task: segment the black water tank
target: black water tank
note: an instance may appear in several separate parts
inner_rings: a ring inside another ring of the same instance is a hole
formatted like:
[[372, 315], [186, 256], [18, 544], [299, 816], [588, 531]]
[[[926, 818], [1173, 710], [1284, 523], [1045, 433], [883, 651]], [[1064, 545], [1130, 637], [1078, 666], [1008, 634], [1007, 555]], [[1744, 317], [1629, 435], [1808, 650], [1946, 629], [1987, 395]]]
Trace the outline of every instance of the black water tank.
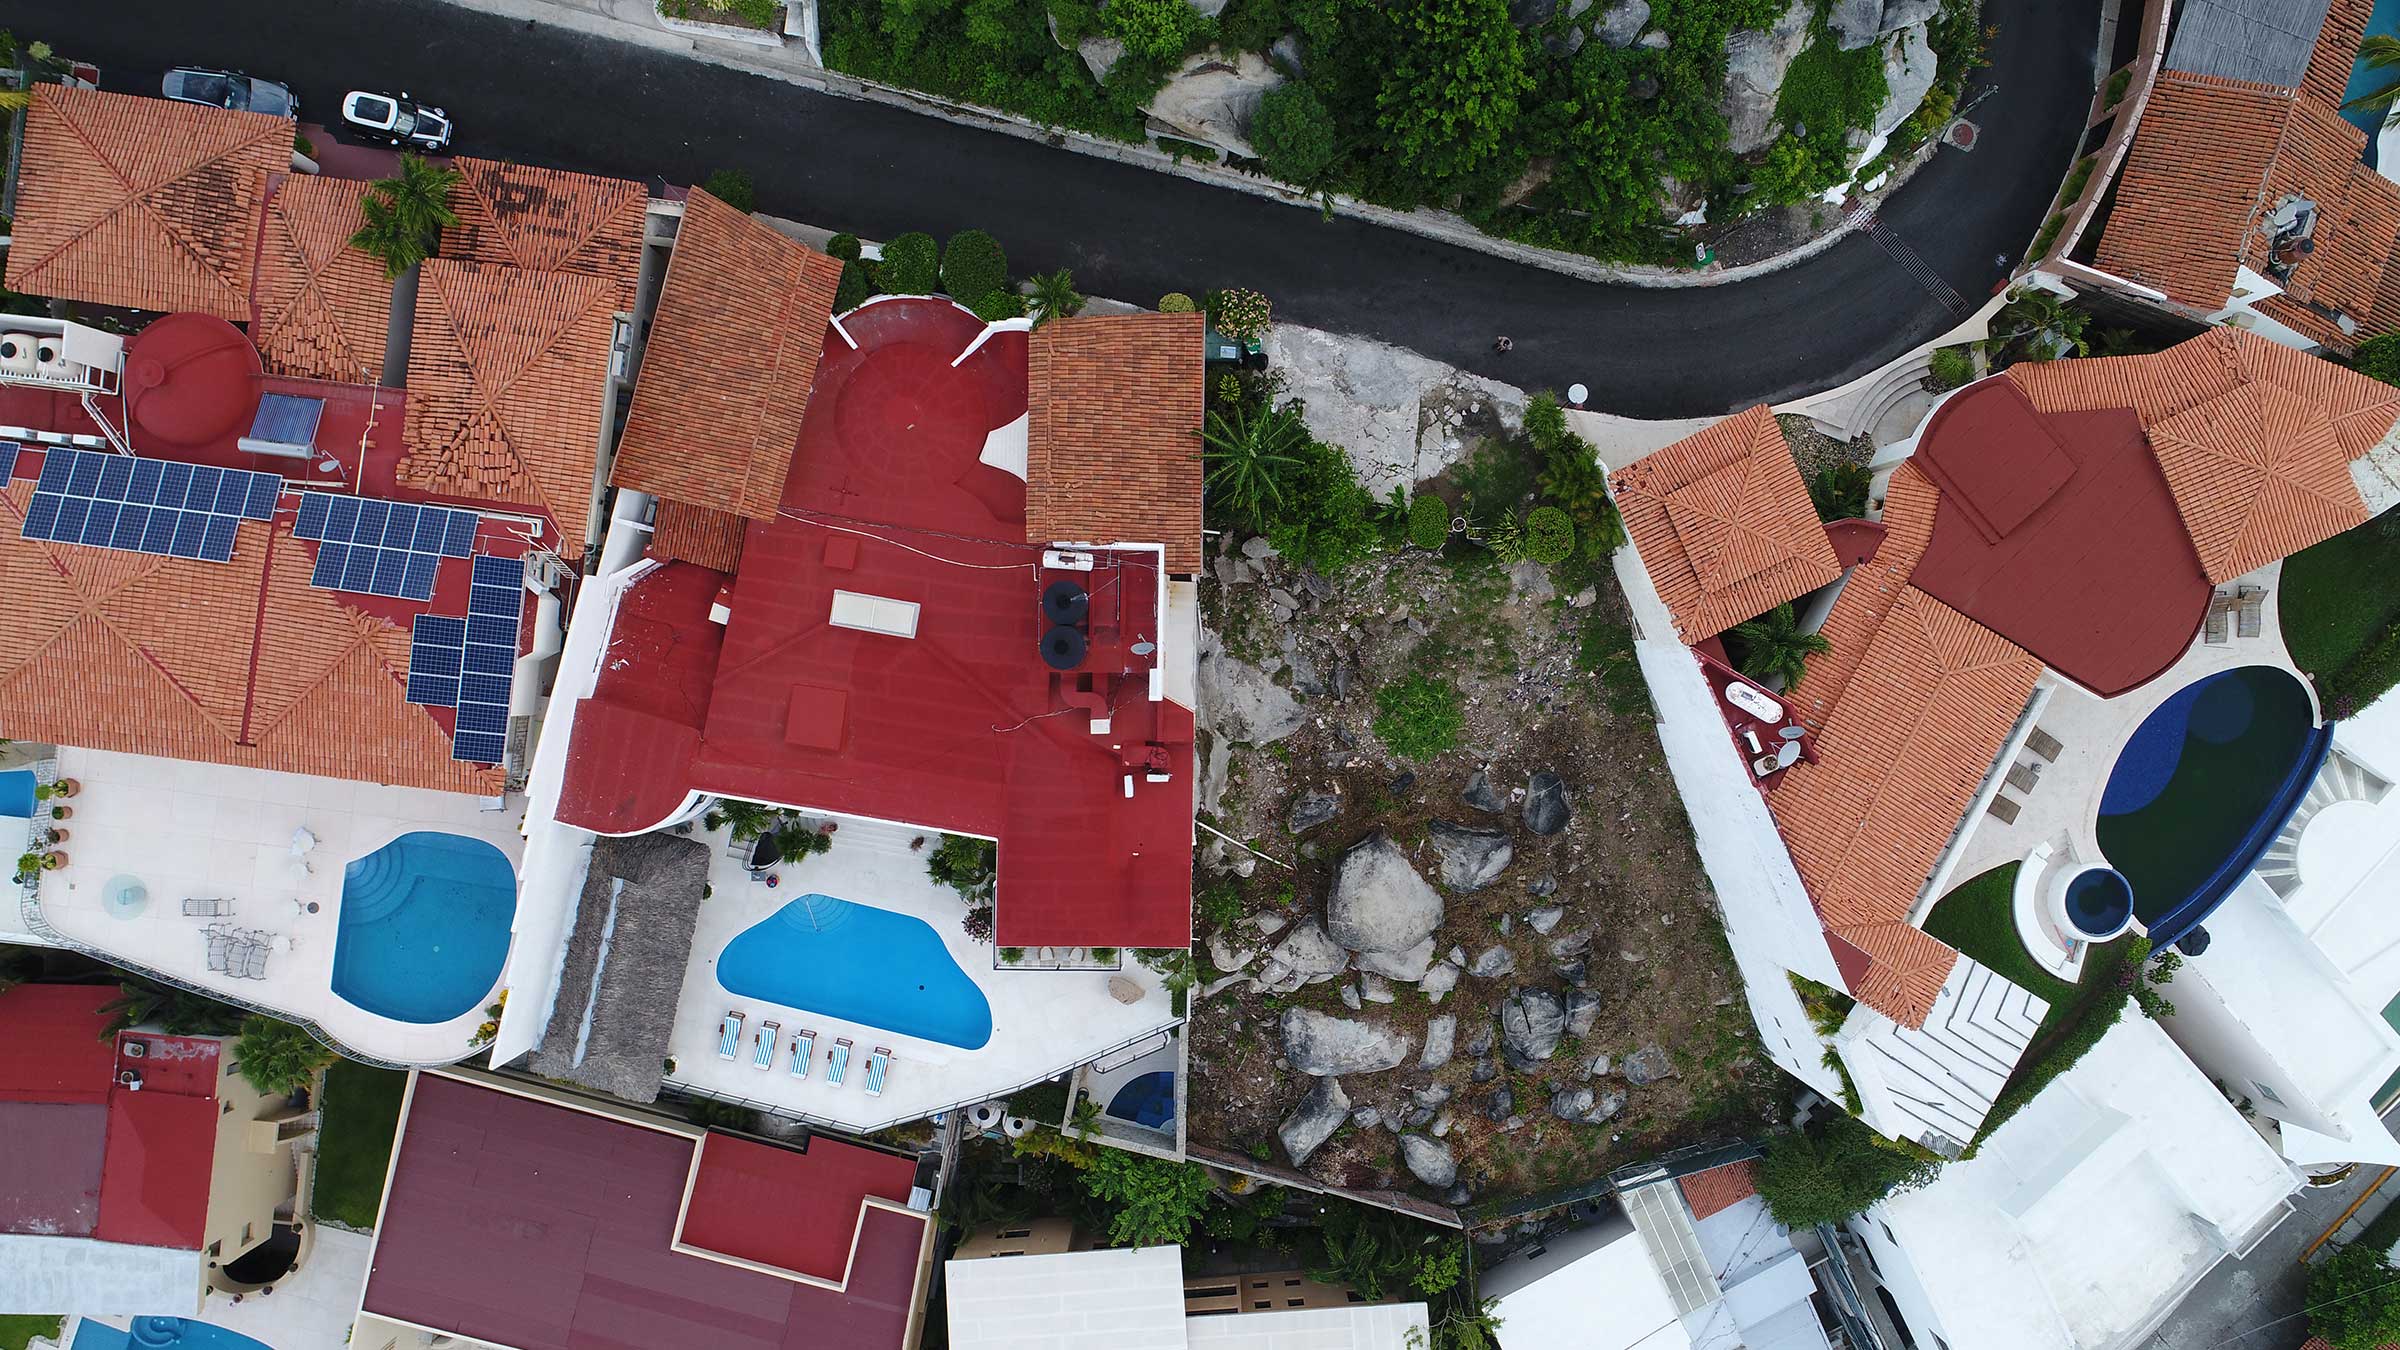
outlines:
[[1089, 592], [1076, 581], [1062, 579], [1052, 582], [1045, 590], [1041, 599], [1041, 607], [1046, 620], [1053, 625], [1073, 625], [1084, 621], [1089, 605]]
[[1041, 657], [1050, 668], [1061, 671], [1073, 670], [1083, 663], [1087, 650], [1087, 642], [1083, 633], [1071, 626], [1062, 624], [1051, 627], [1040, 640]]

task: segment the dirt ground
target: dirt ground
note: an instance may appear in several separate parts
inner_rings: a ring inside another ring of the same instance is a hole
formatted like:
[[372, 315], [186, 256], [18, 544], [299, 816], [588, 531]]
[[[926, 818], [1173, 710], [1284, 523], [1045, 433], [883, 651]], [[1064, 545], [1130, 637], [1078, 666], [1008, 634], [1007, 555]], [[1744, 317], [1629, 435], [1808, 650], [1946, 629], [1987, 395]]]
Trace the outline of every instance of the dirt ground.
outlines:
[[[1442, 1131], [1473, 1201], [1501, 1200], [1587, 1179], [1679, 1144], [1753, 1129], [1772, 1108], [1774, 1073], [1755, 1047], [1753, 1027], [1630, 652], [1623, 600], [1603, 565], [1588, 588], [1557, 596], [1538, 567], [1503, 570], [1480, 548], [1454, 537], [1448, 554], [1386, 552], [1328, 584], [1271, 557], [1203, 583], [1203, 613], [1230, 653], [1265, 669], [1302, 699], [1303, 726], [1274, 745], [1236, 747], [1214, 825], [1272, 857], [1245, 877], [1218, 870], [1234, 851], [1204, 848], [1196, 881], [1202, 938], [1221, 934], [1220, 950], [1269, 948], [1254, 917], [1320, 918], [1335, 862], [1370, 830], [1384, 829], [1437, 889], [1441, 858], [1425, 841], [1433, 820], [1509, 831], [1515, 858], [1494, 882], [1469, 894], [1449, 892], [1435, 951], [1475, 957], [1498, 943], [1514, 954], [1515, 973], [1491, 979], [1466, 974], [1438, 1005], [1412, 984], [1394, 983], [1395, 1002], [1352, 1012], [1341, 997], [1356, 971], [1276, 997], [1243, 978], [1192, 1008], [1189, 1128], [1192, 1139], [1283, 1164], [1277, 1130], [1311, 1082], [1280, 1064], [1282, 1010], [1297, 1005], [1393, 1025], [1422, 1047], [1429, 1018], [1457, 1015], [1456, 1056], [1428, 1073], [1413, 1052], [1400, 1069], [1341, 1079], [1353, 1107], [1372, 1105], [1389, 1122], [1449, 1090], [1420, 1132]], [[1514, 988], [1566, 990], [1582, 935], [1585, 989], [1600, 1000], [1597, 1024], [1528, 1074], [1473, 1052]], [[1413, 671], [1444, 674], [1464, 693], [1465, 730], [1456, 748], [1424, 763], [1399, 760], [1372, 731], [1376, 689]], [[1305, 1170], [1335, 1185], [1408, 1188], [1438, 1199], [1399, 1163], [1395, 1130], [1351, 1124], [1318, 1150]], [[1529, 774], [1547, 770], [1565, 779], [1573, 810], [1566, 829], [1546, 838], [1527, 830], [1520, 811]], [[1565, 1121], [1550, 1111], [1554, 1091], [1585, 1087], [1628, 1094], [1621, 1113], [1601, 1124]], [[1339, 792], [1339, 814], [1297, 838], [1285, 826], [1293, 795], [1308, 789]], [[1636, 1086], [1621, 1076], [1627, 1055], [1648, 1046], [1666, 1052], [1673, 1076]], [[1497, 815], [1471, 807], [1460, 795], [1480, 768], [1506, 805]], [[1528, 926], [1527, 913], [1554, 904], [1567, 912], [1547, 937]], [[1204, 959], [1203, 982], [1221, 978]]]

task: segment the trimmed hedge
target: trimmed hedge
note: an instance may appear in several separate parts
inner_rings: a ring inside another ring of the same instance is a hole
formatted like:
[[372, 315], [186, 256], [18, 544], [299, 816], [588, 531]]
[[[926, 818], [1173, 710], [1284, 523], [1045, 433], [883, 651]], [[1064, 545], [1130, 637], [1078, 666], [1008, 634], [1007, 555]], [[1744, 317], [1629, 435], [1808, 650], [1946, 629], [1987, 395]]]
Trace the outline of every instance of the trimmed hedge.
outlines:
[[872, 272], [868, 264], [855, 258], [844, 263], [835, 299], [836, 313], [845, 313], [856, 308], [878, 293]]
[[1575, 541], [1574, 523], [1565, 511], [1555, 506], [1543, 505], [1535, 508], [1526, 518], [1524, 541], [1525, 556], [1535, 562], [1548, 566], [1564, 561], [1572, 554]]
[[856, 261], [862, 258], [862, 245], [857, 236], [847, 233], [837, 233], [829, 238], [825, 247], [825, 252], [834, 257], [848, 261]]
[[1418, 495], [1411, 501], [1408, 514], [1408, 531], [1411, 544], [1428, 551], [1438, 551], [1444, 547], [1449, 537], [1450, 513], [1447, 503], [1430, 493]]
[[1190, 313], [1197, 312], [1197, 305], [1190, 295], [1179, 292], [1170, 292], [1160, 298], [1156, 307], [1159, 313]]
[[877, 278], [884, 293], [903, 295], [931, 295], [940, 290], [940, 269], [938, 244], [931, 235], [911, 230], [886, 243], [877, 272]]
[[708, 176], [702, 186], [705, 191], [737, 210], [747, 213], [755, 209], [755, 191], [750, 175], [738, 170], [718, 170]]
[[940, 272], [943, 289], [950, 295], [973, 308], [980, 299], [1008, 287], [1008, 269], [1005, 254], [999, 242], [989, 233], [976, 229], [967, 229], [952, 235], [941, 256]]
[[1004, 288], [988, 292], [967, 303], [967, 307], [978, 317], [988, 323], [1023, 317], [1026, 311], [1025, 298], [1013, 290]]

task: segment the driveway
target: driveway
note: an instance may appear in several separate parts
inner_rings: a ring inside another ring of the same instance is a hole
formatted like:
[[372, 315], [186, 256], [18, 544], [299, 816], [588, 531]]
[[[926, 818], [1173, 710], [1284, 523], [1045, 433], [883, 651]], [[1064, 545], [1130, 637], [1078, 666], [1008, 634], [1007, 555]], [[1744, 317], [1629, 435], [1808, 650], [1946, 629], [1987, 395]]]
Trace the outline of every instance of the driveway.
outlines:
[[[1000, 236], [1020, 273], [1069, 266], [1084, 291], [1145, 302], [1164, 292], [1244, 283], [1270, 294], [1280, 316], [1320, 328], [1361, 333], [1527, 388], [1590, 384], [1593, 408], [1639, 417], [1704, 415], [1834, 386], [1945, 330], [1993, 290], [2039, 223], [2079, 139], [2091, 85], [2099, 0], [1993, 0], [1991, 61], [1967, 89], [1983, 133], [1973, 153], [1945, 150], [1884, 206], [1879, 224], [1782, 273], [1724, 286], [1662, 290], [1596, 284], [1396, 232], [885, 106], [846, 99], [660, 52], [421, 0], [220, 0], [207, 4], [14, 0], [7, 21], [18, 35], [102, 66], [106, 87], [156, 95], [161, 72], [173, 64], [228, 66], [292, 83], [307, 115], [326, 117], [349, 87], [406, 88], [454, 114], [458, 152], [686, 184], [728, 167], [751, 174], [762, 210], [872, 237], [980, 226]], [[1491, 352], [1499, 333], [1515, 339], [1510, 355]]]

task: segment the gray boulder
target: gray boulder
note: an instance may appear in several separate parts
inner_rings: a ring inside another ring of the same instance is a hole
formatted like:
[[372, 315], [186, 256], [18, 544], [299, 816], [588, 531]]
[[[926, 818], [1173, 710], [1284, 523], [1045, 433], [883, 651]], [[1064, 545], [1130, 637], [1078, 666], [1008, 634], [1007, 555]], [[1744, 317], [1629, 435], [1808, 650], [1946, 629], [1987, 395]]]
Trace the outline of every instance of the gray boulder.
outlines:
[[1582, 988], [1568, 991], [1566, 999], [1566, 1034], [1580, 1038], [1591, 1035], [1601, 1008], [1600, 999]]
[[1429, 975], [1434, 949], [1433, 940], [1429, 937], [1403, 953], [1359, 952], [1354, 962], [1360, 970], [1403, 981], [1418, 981]]
[[1496, 1044], [1496, 1034], [1492, 1025], [1485, 1023], [1479, 1025], [1464, 1047], [1466, 1053], [1479, 1058], [1489, 1055]]
[[1650, 19], [1652, 10], [1648, 0], [1620, 0], [1600, 16], [1592, 34], [1607, 46], [1619, 49], [1629, 47], [1638, 39]]
[[1504, 810], [1506, 804], [1491, 783], [1487, 773], [1479, 769], [1470, 779], [1461, 794], [1462, 800], [1469, 806], [1481, 811], [1496, 814]]
[[1513, 974], [1516, 968], [1516, 961], [1513, 952], [1505, 946], [1496, 944], [1478, 954], [1467, 970], [1468, 974], [1481, 978], [1498, 978]]
[[1456, 1017], [1450, 1013], [1431, 1018], [1427, 1024], [1426, 1039], [1420, 1058], [1420, 1067], [1429, 1070], [1439, 1069], [1447, 1064], [1453, 1056], [1455, 1043]]
[[[1286, 33], [1274, 41], [1269, 50], [1270, 58], [1280, 63], [1295, 76], [1303, 72], [1303, 58], [1301, 40], [1297, 33]], [[1324, 580], [1311, 575], [1308, 580], [1312, 583]], [[1330, 599], [1329, 589], [1327, 595], [1319, 595], [1319, 599]]]
[[1404, 1164], [1419, 1181], [1428, 1186], [1445, 1189], [1456, 1183], [1457, 1166], [1448, 1145], [1418, 1135], [1403, 1134], [1399, 1141], [1401, 1157]]
[[1736, 155], [1759, 151], [1774, 139], [1775, 113], [1779, 92], [1791, 65], [1806, 45], [1810, 21], [1815, 8], [1814, 0], [1795, 0], [1770, 28], [1738, 30], [1726, 40], [1727, 71], [1719, 108], [1729, 125], [1728, 146]]
[[1593, 1107], [1584, 1115], [1584, 1122], [1592, 1124], [1603, 1123], [1620, 1113], [1627, 1101], [1629, 1095], [1620, 1089], [1604, 1088], [1598, 1091]]
[[1654, 1044], [1641, 1048], [1626, 1057], [1621, 1071], [1627, 1081], [1638, 1086], [1646, 1086], [1675, 1075], [1676, 1069], [1666, 1051]]
[[1538, 836], [1556, 835], [1566, 827], [1571, 814], [1565, 783], [1557, 774], [1544, 771], [1535, 773], [1529, 780], [1527, 797], [1523, 805], [1523, 819], [1528, 829]]
[[1571, 1122], [1578, 1122], [1595, 1106], [1596, 1094], [1591, 1087], [1562, 1088], [1554, 1093], [1549, 1105], [1550, 1112], [1559, 1119]]
[[1294, 1166], [1302, 1166], [1350, 1116], [1349, 1101], [1337, 1078], [1325, 1077], [1317, 1080], [1290, 1115], [1279, 1125], [1278, 1134], [1285, 1151]]
[[1311, 788], [1303, 791], [1294, 797], [1287, 814], [1287, 827], [1295, 836], [1331, 821], [1338, 815], [1341, 803], [1339, 791], [1324, 791]]
[[1221, 740], [1262, 745], [1283, 739], [1299, 729], [1306, 719], [1300, 706], [1289, 691], [1273, 683], [1265, 670], [1231, 656], [1215, 633], [1203, 628], [1197, 670], [1200, 726]]
[[1940, 12], [1941, 0], [1835, 0], [1828, 16], [1828, 25], [1842, 50], [1858, 50], [1882, 35], [1925, 22]]
[[1281, 1024], [1284, 1054], [1294, 1071], [1315, 1076], [1381, 1072], [1401, 1065], [1413, 1047], [1409, 1037], [1387, 1026], [1358, 1020], [1338, 1018], [1306, 1007], [1286, 1009]]
[[1565, 915], [1564, 907], [1549, 906], [1536, 909], [1527, 915], [1526, 922], [1537, 934], [1547, 936], [1554, 930]]
[[1359, 996], [1367, 1002], [1382, 1004], [1390, 1004], [1396, 1000], [1388, 978], [1373, 972], [1363, 972], [1360, 977], [1358, 988]]
[[1479, 1109], [1486, 1119], [1495, 1124], [1503, 1122], [1515, 1113], [1515, 1103], [1512, 1090], [1504, 1083], [1485, 1096]]
[[1426, 941], [1442, 922], [1445, 905], [1440, 895], [1414, 869], [1403, 852], [1379, 829], [1355, 844], [1339, 863], [1327, 902], [1326, 930], [1335, 941], [1355, 952], [1404, 953]]
[[1490, 884], [1506, 869], [1513, 857], [1513, 849], [1505, 832], [1464, 826], [1438, 819], [1431, 824], [1428, 837], [1431, 845], [1441, 858], [1440, 877], [1444, 885], [1457, 892], [1472, 892]]
[[1554, 1055], [1566, 1029], [1566, 1009], [1561, 999], [1551, 991], [1519, 989], [1504, 1002], [1501, 1009], [1501, 1047], [1503, 1059], [1516, 1069], [1527, 1070]]
[[[1257, 153], [1247, 138], [1249, 126], [1265, 94], [1285, 83], [1285, 78], [1267, 58], [1247, 51], [1230, 57], [1212, 50], [1188, 58], [1144, 108], [1153, 121], [1175, 135], [1249, 158]], [[1222, 7], [1226, 0], [1204, 0]]]
[[1433, 1003], [1438, 1004], [1456, 986], [1461, 974], [1461, 967], [1445, 962], [1439, 965], [1432, 966], [1425, 974], [1419, 984], [1419, 989]]
[[1225, 9], [1229, 0], [1185, 0], [1193, 10], [1206, 17], [1215, 18]]
[[1124, 44], [1118, 39], [1103, 35], [1084, 38], [1078, 45], [1077, 52], [1097, 81], [1105, 82], [1108, 75], [1125, 54]]
[[1937, 72], [1937, 60], [1928, 43], [1925, 25], [1919, 24], [1906, 29], [1890, 43], [1885, 53], [1884, 64], [1887, 98], [1875, 117], [1872, 130], [1874, 135], [1888, 135], [1910, 117], [1924, 101], [1934, 85]]
[[1268, 963], [1257, 975], [1261, 985], [1273, 992], [1290, 992], [1308, 983], [1339, 975], [1348, 966], [1349, 954], [1328, 936], [1314, 919], [1296, 925], [1268, 952]]

